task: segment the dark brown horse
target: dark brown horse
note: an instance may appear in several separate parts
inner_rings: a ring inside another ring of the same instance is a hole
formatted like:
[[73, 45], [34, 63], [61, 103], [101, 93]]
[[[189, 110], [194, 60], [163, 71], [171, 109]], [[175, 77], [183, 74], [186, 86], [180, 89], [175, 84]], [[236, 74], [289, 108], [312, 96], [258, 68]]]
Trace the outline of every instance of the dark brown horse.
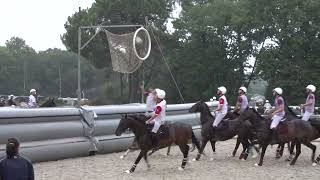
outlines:
[[[147, 156], [147, 152], [152, 149], [152, 144], [150, 132], [147, 127], [145, 123], [147, 117], [132, 115], [122, 117], [118, 126], [115, 133], [119, 137], [126, 129], [130, 129], [134, 133], [138, 143], [141, 150], [136, 160], [130, 170], [125, 171], [128, 173], [132, 173], [143, 156], [148, 166]], [[193, 145], [194, 143], [199, 150], [199, 143], [196, 138], [192, 130], [192, 126], [184, 123], [178, 122], [173, 122], [175, 123], [165, 125], [161, 127], [159, 131], [163, 130], [167, 132], [162, 138], [160, 136], [160, 144], [159, 142], [161, 148], [167, 147], [174, 143], [179, 146], [180, 149], [183, 154], [183, 160], [181, 166], [178, 170], [183, 170], [187, 162], [188, 155], [189, 149], [188, 142], [191, 138]]]
[[[243, 146], [243, 149], [241, 157], [247, 158], [248, 152], [247, 152], [249, 145], [248, 138], [248, 134], [250, 127], [250, 123], [245, 123], [236, 119], [223, 121], [218, 125], [219, 130], [214, 131], [212, 125], [214, 118], [209, 109], [208, 105], [203, 101], [199, 101], [188, 110], [192, 113], [200, 112], [200, 121], [202, 126], [201, 130], [202, 138], [202, 143], [198, 154], [195, 160], [199, 160], [202, 153], [208, 141], [210, 140], [213, 152], [215, 152], [215, 141], [223, 141], [228, 140], [232, 138], [236, 135], [238, 135], [237, 141], [241, 142]], [[230, 113], [227, 117], [237, 117], [231, 114]], [[237, 145], [233, 153], [234, 155], [238, 147]]]
[[[294, 120], [284, 122], [279, 124], [277, 129], [278, 135], [278, 142], [283, 144], [291, 141], [295, 142], [296, 154], [294, 158], [289, 165], [294, 165], [301, 152], [301, 143], [312, 149], [312, 161], [314, 161], [316, 146], [310, 143], [315, 138], [319, 137], [319, 131], [308, 122], [297, 119], [292, 119]], [[263, 162], [264, 155], [268, 145], [271, 143], [271, 132], [269, 127], [271, 122], [262, 117], [255, 109], [248, 108], [237, 118], [240, 120], [249, 120], [253, 125], [257, 133], [257, 137], [260, 144], [262, 148], [262, 151], [260, 156], [260, 160], [257, 166], [262, 166]]]

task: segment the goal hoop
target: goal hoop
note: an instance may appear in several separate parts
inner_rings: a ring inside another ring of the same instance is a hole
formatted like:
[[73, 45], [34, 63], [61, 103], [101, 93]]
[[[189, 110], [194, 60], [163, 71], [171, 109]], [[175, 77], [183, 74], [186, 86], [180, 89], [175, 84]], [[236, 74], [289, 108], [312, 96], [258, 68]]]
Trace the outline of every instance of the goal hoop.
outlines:
[[[149, 56], [151, 51], [151, 40], [150, 36], [148, 32], [145, 28], [141, 27], [135, 31], [133, 38], [133, 49], [134, 53], [138, 59], [142, 60], [142, 61], [146, 60]], [[140, 31], [145, 33], [145, 34], [147, 38], [148, 44], [148, 49], [146, 55], [143, 57], [140, 56], [137, 51], [136, 45], [138, 36], [137, 36]]]

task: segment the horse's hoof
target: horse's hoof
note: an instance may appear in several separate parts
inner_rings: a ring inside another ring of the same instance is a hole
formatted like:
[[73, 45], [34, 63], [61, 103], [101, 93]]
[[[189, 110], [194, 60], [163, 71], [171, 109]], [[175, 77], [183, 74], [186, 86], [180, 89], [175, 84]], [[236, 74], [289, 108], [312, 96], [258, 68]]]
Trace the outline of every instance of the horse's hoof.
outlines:
[[183, 171], [185, 169], [181, 167], [178, 168], [179, 171]]
[[131, 174], [130, 170], [123, 171], [126, 172], [124, 173]]
[[213, 161], [214, 159], [215, 158], [210, 158], [210, 161]]
[[261, 166], [263, 165], [261, 164], [256, 163], [255, 166], [258, 166], [256, 167]]
[[192, 160], [193, 162], [197, 161], [196, 158], [193, 158]]
[[247, 160], [243, 158], [242, 160], [241, 158], [241, 161], [245, 161]]
[[124, 158], [123, 154], [121, 157], [120, 155], [120, 159], [124, 159]]
[[318, 164], [314, 162], [313, 164], [312, 162], [312, 166], [316, 166]]

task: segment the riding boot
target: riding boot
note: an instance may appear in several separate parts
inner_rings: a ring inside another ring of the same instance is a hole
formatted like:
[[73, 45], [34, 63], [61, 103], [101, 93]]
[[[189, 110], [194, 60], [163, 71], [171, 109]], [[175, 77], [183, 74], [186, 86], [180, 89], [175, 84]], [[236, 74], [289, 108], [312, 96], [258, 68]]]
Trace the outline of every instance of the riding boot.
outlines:
[[153, 148], [152, 149], [153, 152], [159, 150], [160, 149], [159, 144], [159, 138], [157, 134], [158, 133], [153, 133], [152, 131], [151, 135], [152, 143]]
[[271, 134], [272, 132], [271, 137], [272, 138], [270, 144], [277, 144], [278, 142], [278, 140], [276, 128], [272, 128], [274, 129], [271, 129]]

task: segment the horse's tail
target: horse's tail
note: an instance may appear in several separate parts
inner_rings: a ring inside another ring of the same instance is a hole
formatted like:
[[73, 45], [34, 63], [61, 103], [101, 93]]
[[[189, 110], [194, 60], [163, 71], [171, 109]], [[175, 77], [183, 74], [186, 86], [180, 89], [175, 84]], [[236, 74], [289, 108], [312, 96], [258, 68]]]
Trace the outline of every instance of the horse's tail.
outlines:
[[195, 135], [193, 131], [192, 132], [192, 137], [191, 135], [192, 143], [193, 144], [194, 144], [198, 150], [199, 152], [200, 148], [200, 144]]

